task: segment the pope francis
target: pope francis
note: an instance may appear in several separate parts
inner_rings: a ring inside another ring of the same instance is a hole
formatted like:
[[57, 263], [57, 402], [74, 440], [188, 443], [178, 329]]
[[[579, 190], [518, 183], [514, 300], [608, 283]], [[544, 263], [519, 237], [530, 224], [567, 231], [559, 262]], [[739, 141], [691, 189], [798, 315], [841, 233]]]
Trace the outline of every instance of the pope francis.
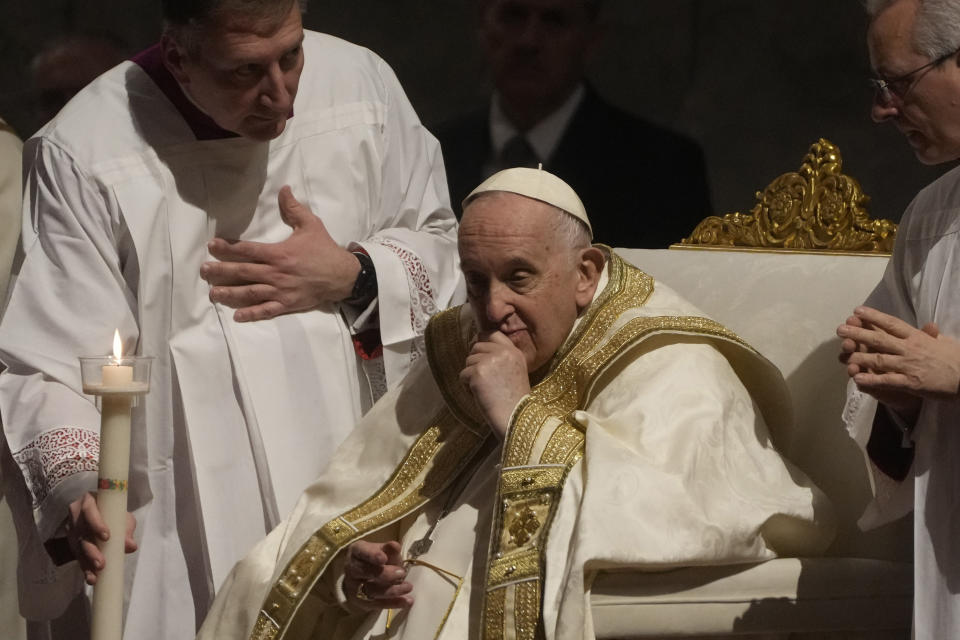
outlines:
[[684, 565], [734, 563], [823, 550], [832, 536], [832, 514], [825, 497], [777, 453], [776, 444], [791, 426], [789, 398], [778, 370], [743, 341], [604, 246], [590, 244], [590, 223], [578, 196], [557, 177], [539, 169], [508, 169], [489, 178], [466, 198], [458, 245], [469, 303], [434, 316], [426, 332], [428, 355], [397, 388], [375, 405], [336, 454], [327, 472], [306, 490], [290, 518], [276, 529], [230, 574], [200, 632], [199, 638], [591, 639], [590, 583], [597, 570], [619, 566], [654, 571]]

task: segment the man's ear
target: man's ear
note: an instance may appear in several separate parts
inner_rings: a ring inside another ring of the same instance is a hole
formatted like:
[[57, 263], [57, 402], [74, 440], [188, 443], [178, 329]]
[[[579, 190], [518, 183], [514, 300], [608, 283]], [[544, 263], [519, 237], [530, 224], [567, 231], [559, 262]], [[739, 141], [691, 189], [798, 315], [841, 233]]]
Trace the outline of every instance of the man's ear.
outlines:
[[604, 252], [595, 247], [581, 250], [576, 267], [577, 271], [577, 285], [575, 295], [576, 303], [579, 311], [586, 308], [592, 301], [598, 285], [605, 262]]
[[168, 33], [164, 33], [161, 37], [160, 43], [162, 60], [164, 65], [181, 85], [187, 85], [190, 81], [189, 75], [185, 68], [187, 56], [185, 49], [176, 42]]

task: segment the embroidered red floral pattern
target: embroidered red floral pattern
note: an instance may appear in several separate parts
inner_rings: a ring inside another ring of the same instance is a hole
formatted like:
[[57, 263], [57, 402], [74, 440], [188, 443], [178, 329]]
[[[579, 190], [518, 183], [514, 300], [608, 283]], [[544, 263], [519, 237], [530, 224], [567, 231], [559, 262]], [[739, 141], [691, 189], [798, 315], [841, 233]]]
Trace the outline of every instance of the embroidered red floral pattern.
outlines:
[[65, 478], [78, 473], [98, 470], [99, 449], [99, 433], [87, 429], [72, 427], [62, 427], [45, 432], [21, 449], [12, 453], [12, 457], [22, 470], [24, 479], [31, 494], [34, 507], [38, 507]]

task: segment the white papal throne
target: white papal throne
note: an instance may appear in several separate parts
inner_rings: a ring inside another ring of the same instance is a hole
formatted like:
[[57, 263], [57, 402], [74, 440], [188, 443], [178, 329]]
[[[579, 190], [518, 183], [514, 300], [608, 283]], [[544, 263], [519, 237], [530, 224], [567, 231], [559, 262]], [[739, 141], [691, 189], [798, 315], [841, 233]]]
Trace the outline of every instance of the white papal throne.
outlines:
[[892, 247], [896, 225], [886, 220], [871, 220], [864, 209], [868, 200], [856, 180], [842, 174], [840, 150], [824, 139], [812, 146], [799, 171], [782, 175], [757, 195], [757, 203], [750, 213], [706, 218], [687, 239], [667, 250], [616, 249], [622, 256], [675, 290], [749, 342], [781, 369], [793, 397], [796, 422], [793, 440], [779, 446], [832, 499], [839, 519], [836, 539], [823, 557], [781, 558], [759, 564], [679, 569], [663, 573], [601, 572], [592, 587], [592, 612], [597, 638], [640, 638], [723, 637], [852, 640], [909, 639], [912, 607], [912, 539], [910, 517], [867, 533], [855, 525], [872, 493], [862, 454], [845, 432], [840, 416], [845, 396], [846, 374], [836, 358], [840, 347], [834, 331], [880, 280]]

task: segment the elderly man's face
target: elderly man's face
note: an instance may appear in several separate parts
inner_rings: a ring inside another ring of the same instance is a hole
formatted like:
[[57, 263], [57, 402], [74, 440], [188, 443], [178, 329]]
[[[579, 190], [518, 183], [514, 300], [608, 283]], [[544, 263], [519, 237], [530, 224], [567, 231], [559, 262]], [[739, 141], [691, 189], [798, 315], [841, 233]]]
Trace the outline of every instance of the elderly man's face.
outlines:
[[515, 194], [500, 192], [480, 197], [467, 206], [460, 226], [458, 246], [469, 301], [480, 326], [481, 338], [495, 331], [504, 333], [525, 356], [528, 371], [532, 372], [550, 360], [568, 335], [580, 310], [591, 302], [597, 281], [584, 271], [584, 263], [576, 259], [583, 251], [569, 248], [555, 230], [556, 217], [565, 214], [539, 201]]
[[180, 64], [168, 64], [193, 101], [222, 128], [256, 140], [269, 140], [281, 135], [292, 110], [304, 61], [302, 42], [304, 37], [299, 6], [294, 1], [288, 15], [277, 25], [253, 25], [245, 23], [229, 23], [211, 28], [204, 34], [198, 52], [192, 53], [180, 50]]
[[564, 99], [582, 77], [586, 58], [597, 38], [597, 26], [589, 17], [582, 0], [486, 0], [480, 24], [481, 40], [488, 58], [496, 87], [508, 102], [541, 104], [554, 106]]
[[[875, 99], [871, 114], [876, 122], [891, 121], [904, 134], [919, 161], [925, 164], [936, 164], [960, 158], [960, 67], [955, 54], [937, 66], [918, 72], [907, 85], [901, 96], [894, 95], [887, 103], [879, 98]], [[868, 44], [872, 66], [880, 77], [891, 79], [904, 75], [930, 62], [929, 58], [915, 51], [911, 42], [917, 8], [916, 0], [898, 0], [876, 16], [868, 31]]]

